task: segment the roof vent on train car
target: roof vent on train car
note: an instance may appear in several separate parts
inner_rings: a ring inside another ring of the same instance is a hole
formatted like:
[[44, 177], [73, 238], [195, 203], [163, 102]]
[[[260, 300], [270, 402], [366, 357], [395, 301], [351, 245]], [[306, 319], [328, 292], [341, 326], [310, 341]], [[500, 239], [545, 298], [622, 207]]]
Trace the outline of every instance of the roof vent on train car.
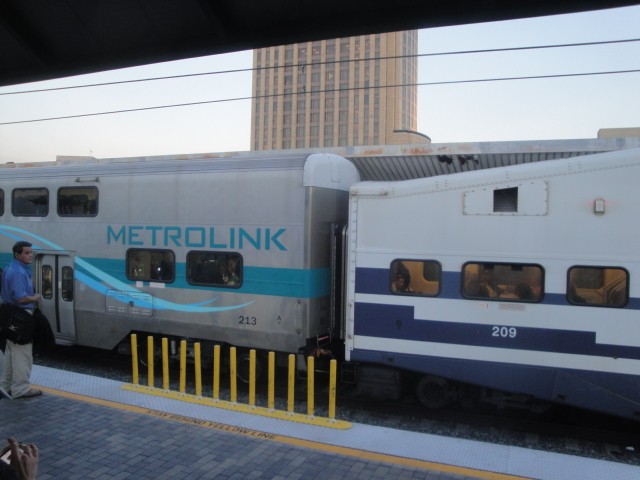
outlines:
[[532, 181], [515, 184], [495, 186], [465, 191], [464, 197], [463, 214], [468, 215], [520, 216], [533, 216], [546, 215], [548, 208], [547, 181]]

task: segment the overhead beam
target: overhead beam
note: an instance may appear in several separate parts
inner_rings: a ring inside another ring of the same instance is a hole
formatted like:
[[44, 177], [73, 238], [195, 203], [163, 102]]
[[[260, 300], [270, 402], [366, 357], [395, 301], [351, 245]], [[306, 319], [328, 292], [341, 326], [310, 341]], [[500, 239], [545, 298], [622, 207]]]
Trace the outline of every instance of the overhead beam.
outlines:
[[625, 0], [400, 0], [299, 0], [151, 0], [121, 1], [105, 0], [49, 0], [42, 2], [27, 0], [1, 0], [0, 5], [0, 86], [154, 63], [327, 38], [494, 21], [576, 12], [634, 5], [640, 2]]

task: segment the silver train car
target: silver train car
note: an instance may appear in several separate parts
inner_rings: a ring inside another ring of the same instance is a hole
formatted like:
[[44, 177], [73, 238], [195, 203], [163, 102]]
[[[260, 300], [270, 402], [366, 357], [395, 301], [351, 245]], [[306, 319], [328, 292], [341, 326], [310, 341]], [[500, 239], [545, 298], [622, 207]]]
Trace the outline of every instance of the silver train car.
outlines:
[[307, 354], [339, 358], [342, 381], [355, 383], [360, 393], [398, 398], [408, 385], [428, 407], [438, 407], [472, 394], [499, 405], [537, 407], [540, 402], [557, 402], [633, 419], [640, 419], [640, 257], [636, 251], [640, 230], [632, 218], [639, 202], [640, 151], [636, 149], [398, 182], [361, 182], [352, 162], [330, 154], [271, 153], [236, 157], [178, 156], [57, 162], [39, 165], [6, 165], [0, 169], [0, 263], [8, 263], [12, 244], [19, 239], [34, 243], [34, 281], [58, 342], [126, 351], [131, 333], [205, 342], [203, 353], [211, 352], [208, 343], [240, 347], [240, 361], [249, 349], [299, 354], [299, 367]]
[[6, 165], [0, 169], [0, 247], [4, 266], [11, 258], [11, 245], [18, 239], [33, 242], [35, 254], [33, 269], [34, 282], [42, 296], [41, 308], [52, 325], [58, 343], [83, 345], [105, 349], [126, 348], [131, 331], [177, 339], [188, 338], [268, 351], [293, 352], [331, 337], [332, 321], [332, 239], [334, 226], [346, 224], [349, 187], [359, 179], [354, 165], [341, 157], [321, 154], [303, 155], [280, 155], [234, 158], [160, 157], [62, 162], [30, 166]]

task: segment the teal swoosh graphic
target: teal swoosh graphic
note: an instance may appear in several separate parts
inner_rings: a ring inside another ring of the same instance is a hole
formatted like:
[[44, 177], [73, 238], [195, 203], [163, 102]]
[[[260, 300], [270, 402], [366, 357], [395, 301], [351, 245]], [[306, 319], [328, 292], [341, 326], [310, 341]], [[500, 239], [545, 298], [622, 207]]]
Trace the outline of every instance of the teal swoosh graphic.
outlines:
[[[211, 307], [206, 305], [216, 302], [218, 298], [213, 298], [202, 302], [187, 304], [180, 304], [153, 297], [153, 302], [146, 301], [141, 298], [145, 293], [105, 273], [80, 257], [75, 256], [75, 264], [101, 281], [96, 281], [85, 274], [76, 270], [75, 276], [81, 282], [98, 293], [105, 295], [108, 290], [115, 289], [122, 293], [132, 294], [128, 296], [118, 296], [118, 302], [127, 303], [134, 301], [136, 306], [161, 310], [169, 310], [192, 313], [206, 313], [227, 311], [242, 308], [252, 304], [254, 300], [241, 304], [223, 307]], [[25, 240], [25, 236], [32, 240], [34, 248], [41, 249], [43, 245], [52, 250], [65, 251], [64, 248], [46, 239], [26, 230], [5, 225], [0, 225], [0, 233], [15, 240]]]

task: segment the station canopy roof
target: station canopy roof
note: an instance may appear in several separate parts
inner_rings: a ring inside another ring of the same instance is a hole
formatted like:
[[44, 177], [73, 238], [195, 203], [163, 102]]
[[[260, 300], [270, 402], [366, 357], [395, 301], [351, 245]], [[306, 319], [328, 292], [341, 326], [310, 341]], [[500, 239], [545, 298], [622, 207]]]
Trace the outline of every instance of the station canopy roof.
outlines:
[[538, 0], [534, 1], [416, 0], [228, 0], [1, 0], [0, 5], [0, 86], [11, 85], [134, 66], [306, 41], [394, 31], [485, 22], [577, 12], [634, 5], [638, 0]]

